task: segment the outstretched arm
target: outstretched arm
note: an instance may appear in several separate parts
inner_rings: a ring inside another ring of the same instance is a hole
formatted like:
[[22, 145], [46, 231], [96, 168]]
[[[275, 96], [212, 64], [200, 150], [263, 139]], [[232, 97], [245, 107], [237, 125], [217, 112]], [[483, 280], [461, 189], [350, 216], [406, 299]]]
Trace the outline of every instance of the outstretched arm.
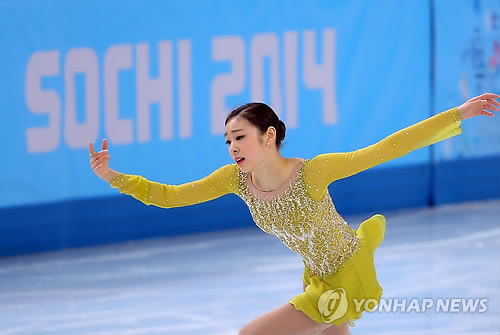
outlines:
[[500, 96], [495, 94], [483, 94], [468, 101], [462, 105], [438, 114], [394, 133], [374, 144], [356, 151], [341, 153], [328, 153], [319, 155], [308, 161], [304, 168], [304, 178], [310, 187], [309, 192], [314, 199], [321, 199], [326, 192], [327, 186], [332, 182], [339, 179], [348, 177], [382, 163], [405, 155], [412, 151], [438, 142], [461, 133], [460, 125], [462, 120], [479, 115], [494, 116], [491, 112], [486, 111], [486, 109], [497, 111], [500, 104], [495, 100]]
[[118, 188], [121, 193], [128, 194], [147, 205], [154, 205], [159, 207], [168, 208], [178, 207], [192, 205], [212, 200], [228, 193], [236, 193], [238, 185], [237, 180], [238, 167], [234, 164], [229, 164], [218, 169], [208, 176], [198, 180], [179, 185], [171, 185], [150, 181], [143, 177], [136, 175], [121, 174], [115, 177], [109, 184], [114, 188]]
[[236, 193], [238, 188], [238, 174], [239, 168], [234, 164], [226, 165], [218, 169], [208, 176], [198, 180], [180, 185], [169, 185], [150, 181], [143, 177], [136, 175], [123, 174], [113, 170], [108, 167], [110, 157], [108, 151], [108, 143], [104, 138], [102, 150], [96, 154], [92, 143], [89, 143], [89, 151], [91, 158], [90, 163], [94, 173], [102, 179], [110, 183], [111, 187], [120, 189], [120, 193], [124, 193], [131, 196], [147, 205], [154, 205], [159, 207], [168, 208], [192, 205], [212, 200], [223, 195], [230, 193]]

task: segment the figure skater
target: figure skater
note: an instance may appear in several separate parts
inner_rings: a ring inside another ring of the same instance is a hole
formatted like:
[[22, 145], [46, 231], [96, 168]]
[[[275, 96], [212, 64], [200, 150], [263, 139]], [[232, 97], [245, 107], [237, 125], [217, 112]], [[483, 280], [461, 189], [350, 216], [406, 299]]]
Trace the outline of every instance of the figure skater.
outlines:
[[[385, 231], [385, 216], [377, 214], [362, 222], [357, 230], [352, 230], [337, 212], [327, 189], [328, 185], [338, 179], [345, 178], [418, 149], [462, 133], [460, 121], [480, 115], [495, 116], [491, 111], [498, 111], [500, 95], [486, 93], [471, 99], [459, 106], [440, 113], [394, 133], [372, 145], [350, 152], [320, 154], [311, 159], [282, 157], [279, 150], [285, 135], [285, 125], [268, 105], [261, 103], [249, 103], [232, 110], [225, 120], [225, 136], [229, 154], [235, 163], [223, 166], [202, 179], [180, 185], [170, 185], [149, 181], [141, 176], [124, 174], [110, 169], [108, 165], [110, 157], [106, 138], [102, 144], [102, 150], [97, 153], [89, 142], [90, 164], [95, 174], [123, 193], [130, 195], [145, 204], [167, 208], [191, 205], [212, 200], [228, 193], [234, 193], [246, 203], [255, 222], [265, 232], [275, 235], [288, 247], [302, 257], [304, 265], [303, 281], [304, 291], [280, 307], [258, 317], [247, 324], [240, 330], [240, 334], [274, 335], [309, 334], [350, 334], [349, 325], [362, 316], [363, 308], [357, 311], [352, 299], [374, 299], [379, 302], [383, 291], [377, 280], [373, 256], [375, 250], [383, 239]], [[342, 297], [348, 303], [338, 304]]]

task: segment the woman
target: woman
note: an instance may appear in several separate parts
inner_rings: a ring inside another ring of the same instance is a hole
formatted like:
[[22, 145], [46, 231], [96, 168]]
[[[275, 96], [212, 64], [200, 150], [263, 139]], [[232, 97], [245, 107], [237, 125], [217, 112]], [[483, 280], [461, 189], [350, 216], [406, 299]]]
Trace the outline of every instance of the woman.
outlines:
[[303, 277], [304, 291], [282, 306], [251, 321], [240, 330], [240, 334], [350, 334], [348, 326], [361, 317], [364, 307], [358, 308], [355, 299], [373, 299], [378, 302], [382, 294], [382, 289], [377, 281], [373, 258], [373, 253], [382, 240], [385, 232], [385, 217], [377, 214], [363, 222], [357, 230], [352, 230], [337, 212], [327, 188], [333, 181], [350, 176], [384, 162], [404, 155], [412, 151], [461, 133], [460, 121], [479, 115], [495, 116], [489, 110], [498, 111], [500, 95], [485, 93], [466, 102], [460, 106], [443, 112], [397, 132], [370, 146], [352, 152], [322, 154], [310, 159], [282, 157], [279, 151], [282, 141], [285, 137], [285, 126], [270, 107], [262, 103], [250, 103], [236, 108], [226, 117], [226, 142], [230, 155], [235, 163], [221, 167], [205, 178], [181, 185], [169, 185], [151, 182], [141, 176], [122, 174], [109, 168], [109, 156], [107, 140], [103, 141], [102, 150], [97, 153], [89, 142], [90, 163], [94, 173], [114, 187], [146, 204], [167, 208], [190, 205], [211, 200], [229, 193], [235, 193], [247, 203], [254, 221], [265, 232], [276, 235], [288, 247], [302, 256], [305, 267]]

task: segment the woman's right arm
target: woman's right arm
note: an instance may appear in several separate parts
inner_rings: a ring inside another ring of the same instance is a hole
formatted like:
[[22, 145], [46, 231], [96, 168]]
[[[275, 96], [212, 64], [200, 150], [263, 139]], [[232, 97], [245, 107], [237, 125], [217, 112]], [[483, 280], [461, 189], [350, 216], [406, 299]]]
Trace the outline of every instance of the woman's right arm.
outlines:
[[179, 185], [171, 185], [150, 181], [143, 177], [136, 175], [120, 174], [111, 180], [110, 185], [114, 188], [118, 188], [120, 192], [131, 196], [147, 205], [154, 205], [159, 207], [168, 208], [187, 206], [209, 201], [229, 193], [237, 193], [238, 185], [237, 177], [239, 168], [234, 164], [228, 164], [216, 170], [209, 175], [201, 179]]
[[95, 173], [102, 179], [108, 181], [113, 188], [118, 188], [120, 192], [131, 196], [147, 205], [154, 205], [159, 207], [168, 208], [192, 205], [208, 201], [229, 193], [237, 193], [238, 187], [238, 168], [236, 164], [231, 164], [223, 166], [212, 173], [208, 176], [198, 180], [180, 185], [169, 185], [156, 182], [150, 181], [143, 177], [136, 175], [123, 174], [113, 170], [108, 167], [109, 159], [107, 141], [103, 140], [103, 150], [96, 154], [91, 143], [89, 143], [89, 152], [91, 156], [91, 166]]

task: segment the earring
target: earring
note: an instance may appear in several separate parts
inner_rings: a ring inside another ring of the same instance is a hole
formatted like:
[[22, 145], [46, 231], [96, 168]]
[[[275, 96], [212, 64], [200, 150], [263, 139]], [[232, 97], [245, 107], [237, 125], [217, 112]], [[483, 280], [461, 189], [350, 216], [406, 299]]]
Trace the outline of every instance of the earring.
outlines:
[[270, 144], [271, 143], [267, 143], [268, 148]]

